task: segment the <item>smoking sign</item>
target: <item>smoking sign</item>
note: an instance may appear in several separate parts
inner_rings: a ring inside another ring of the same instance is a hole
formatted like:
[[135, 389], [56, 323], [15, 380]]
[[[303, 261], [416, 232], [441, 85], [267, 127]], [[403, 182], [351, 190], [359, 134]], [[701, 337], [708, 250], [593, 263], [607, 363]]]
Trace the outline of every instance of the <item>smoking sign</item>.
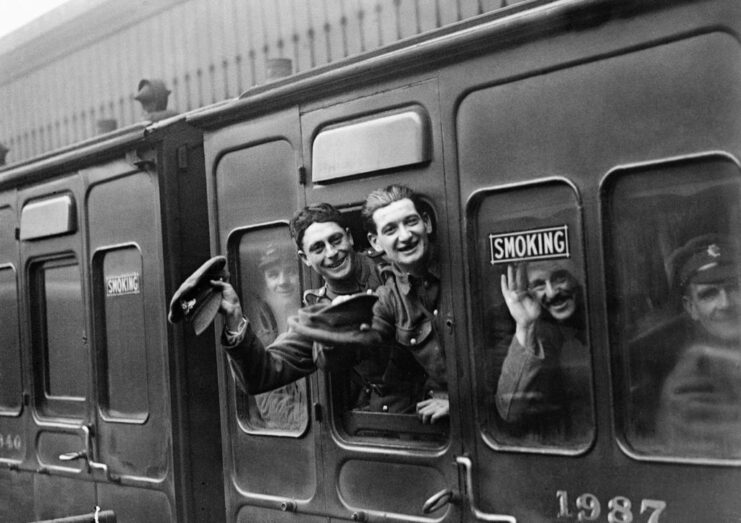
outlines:
[[139, 273], [131, 273], [129, 274], [119, 275], [106, 278], [106, 296], [117, 296], [131, 294], [140, 294], [140, 277]]
[[492, 265], [503, 263], [510, 263], [519, 261], [564, 258], [570, 258], [568, 225], [521, 231], [517, 231], [495, 234], [489, 234], [490, 251], [491, 257], [490, 261]]

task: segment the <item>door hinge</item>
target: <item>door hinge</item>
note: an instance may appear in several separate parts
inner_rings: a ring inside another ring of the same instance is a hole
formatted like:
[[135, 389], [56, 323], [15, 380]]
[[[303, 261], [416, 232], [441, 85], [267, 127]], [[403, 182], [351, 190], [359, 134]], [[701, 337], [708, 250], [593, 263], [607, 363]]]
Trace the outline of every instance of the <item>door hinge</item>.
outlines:
[[305, 166], [300, 166], [298, 169], [298, 180], [300, 185], [306, 185], [306, 170]]
[[323, 410], [321, 404], [317, 403], [314, 403], [313, 406], [314, 414], [314, 420], [321, 423], [323, 420]]
[[184, 145], [179, 147], [178, 147], [176, 151], [177, 167], [179, 171], [187, 171], [189, 163], [188, 154], [188, 146]]

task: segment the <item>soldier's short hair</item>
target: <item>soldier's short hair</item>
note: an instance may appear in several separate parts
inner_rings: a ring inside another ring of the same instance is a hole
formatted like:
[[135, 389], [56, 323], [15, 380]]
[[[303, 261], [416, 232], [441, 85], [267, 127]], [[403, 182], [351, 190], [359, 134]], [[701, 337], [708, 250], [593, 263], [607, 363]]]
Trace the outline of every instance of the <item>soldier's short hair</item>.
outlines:
[[302, 243], [305, 231], [311, 224], [315, 223], [334, 222], [344, 229], [346, 228], [344, 216], [334, 207], [328, 203], [317, 203], [305, 207], [296, 212], [289, 223], [289, 231], [299, 250], [303, 249]]
[[407, 199], [411, 200], [418, 213], [422, 215], [424, 211], [423, 200], [421, 196], [408, 187], [403, 185], [393, 184], [386, 187], [374, 190], [367, 196], [365, 201], [361, 210], [361, 216], [364, 226], [368, 232], [375, 234], [377, 232], [375, 223], [373, 219], [373, 214], [378, 210], [400, 200]]

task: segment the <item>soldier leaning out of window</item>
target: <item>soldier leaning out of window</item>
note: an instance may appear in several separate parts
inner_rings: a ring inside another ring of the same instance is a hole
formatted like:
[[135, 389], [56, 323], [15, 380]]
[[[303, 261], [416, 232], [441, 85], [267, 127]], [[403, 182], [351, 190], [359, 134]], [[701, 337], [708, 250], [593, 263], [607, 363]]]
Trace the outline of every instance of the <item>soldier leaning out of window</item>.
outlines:
[[[222, 292], [220, 309], [225, 321], [222, 343], [237, 383], [251, 395], [275, 389], [304, 377], [315, 371], [317, 360], [329, 370], [348, 372], [353, 378], [356, 408], [386, 412], [403, 412], [413, 409], [421, 369], [396, 346], [380, 344], [366, 350], [338, 346], [331, 349], [340, 356], [327, 365], [322, 364], [324, 351], [318, 349], [312, 339], [292, 328], [284, 332], [266, 346], [255, 333], [256, 328], [244, 317], [240, 301], [233, 287], [227, 282], [215, 280], [211, 283]], [[380, 285], [375, 259], [355, 251], [352, 237], [341, 214], [329, 204], [321, 203], [302, 208], [291, 220], [290, 229], [302, 261], [324, 279], [324, 285], [317, 289], [307, 290], [304, 294], [304, 304], [309, 307], [340, 300], [345, 297], [374, 290]]]

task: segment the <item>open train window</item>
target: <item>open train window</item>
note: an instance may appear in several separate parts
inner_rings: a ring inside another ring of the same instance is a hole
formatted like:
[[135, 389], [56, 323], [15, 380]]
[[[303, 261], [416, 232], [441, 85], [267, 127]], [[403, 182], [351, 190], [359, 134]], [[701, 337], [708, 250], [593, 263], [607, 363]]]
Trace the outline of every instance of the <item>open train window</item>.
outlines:
[[472, 266], [471, 281], [473, 304], [472, 316], [474, 340], [478, 415], [488, 442], [497, 448], [575, 453], [587, 448], [595, 434], [591, 379], [591, 361], [585, 288], [585, 275], [581, 236], [581, 219], [577, 194], [568, 183], [552, 182], [478, 193], [471, 200], [468, 210]]
[[31, 267], [32, 332], [34, 355], [34, 367], [37, 372], [38, 380], [35, 385], [38, 409], [45, 415], [79, 417], [85, 416], [88, 391], [90, 361], [85, 329], [85, 312], [82, 291], [80, 266], [73, 256], [35, 262]]
[[104, 418], [109, 421], [144, 423], [149, 413], [147, 354], [147, 340], [145, 334], [146, 322], [142, 289], [142, 254], [137, 246], [131, 245], [97, 251], [94, 257], [95, 290], [97, 308], [104, 313], [97, 316], [99, 340], [96, 344], [100, 365], [100, 378], [99, 382], [100, 406]]
[[[237, 260], [238, 290], [244, 313], [250, 322], [255, 333], [264, 346], [268, 346], [282, 333], [288, 330], [287, 319], [296, 314], [301, 303], [301, 284], [297, 251], [285, 223], [242, 231], [230, 239], [230, 248]], [[307, 379], [302, 379], [277, 389], [250, 396], [233, 382], [239, 424], [245, 432], [273, 433], [285, 435], [300, 435], [306, 428], [308, 421]]]
[[[331, 406], [336, 425], [344, 437], [366, 442], [379, 441], [430, 446], [438, 446], [447, 440], [449, 430], [447, 418], [432, 424], [422, 424], [416, 412], [416, 404], [424, 398], [425, 371], [408, 350], [396, 344], [389, 343], [378, 347], [353, 351], [353, 358], [350, 367], [329, 373]], [[344, 223], [350, 231], [357, 254], [365, 258], [376, 273], [368, 282], [373, 286], [382, 284], [376, 268], [386, 263], [381, 255], [374, 253], [367, 239], [367, 232], [363, 226], [359, 208], [354, 207], [343, 210]], [[431, 205], [426, 204], [426, 212], [435, 222], [435, 214]]]
[[18, 330], [18, 302], [16, 272], [12, 266], [2, 266], [0, 270], [0, 323], [3, 327], [0, 331], [0, 367], [2, 371], [2, 378], [0, 382], [0, 415], [16, 415], [20, 412], [22, 405], [21, 363]]
[[603, 192], [608, 240], [606, 247], [611, 345], [614, 353], [618, 421], [629, 452], [646, 457], [668, 456], [692, 459], [741, 459], [741, 314], [739, 240], [741, 233], [741, 178], [737, 164], [718, 155], [696, 159], [614, 171], [608, 178]]

